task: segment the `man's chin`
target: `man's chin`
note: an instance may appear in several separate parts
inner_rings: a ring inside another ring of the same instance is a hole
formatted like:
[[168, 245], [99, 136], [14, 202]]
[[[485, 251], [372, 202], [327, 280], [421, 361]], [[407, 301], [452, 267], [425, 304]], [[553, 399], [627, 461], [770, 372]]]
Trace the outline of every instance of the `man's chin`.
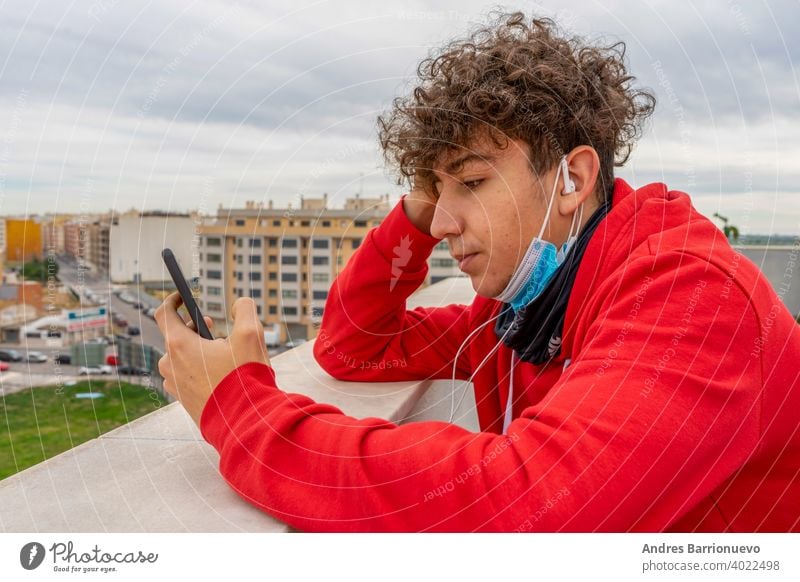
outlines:
[[470, 276], [471, 284], [477, 295], [487, 298], [494, 298], [502, 292], [503, 288], [498, 288], [498, 285], [486, 280], [483, 276], [477, 275], [479, 276]]

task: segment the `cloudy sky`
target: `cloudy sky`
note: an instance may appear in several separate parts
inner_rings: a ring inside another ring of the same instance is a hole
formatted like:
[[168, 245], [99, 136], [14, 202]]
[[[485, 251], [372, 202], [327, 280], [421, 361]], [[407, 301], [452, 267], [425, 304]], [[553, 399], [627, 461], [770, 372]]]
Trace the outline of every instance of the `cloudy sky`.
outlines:
[[266, 2], [95, 0], [13, 0], [0, 3], [0, 215], [138, 208], [180, 210], [244, 204], [244, 200], [273, 200], [279, 205], [328, 192], [335, 205], [360, 190], [366, 196], [388, 193], [395, 199], [404, 191], [384, 166], [377, 145], [375, 119], [411, 84], [417, 62], [448, 39], [461, 36], [494, 6], [553, 16], [569, 31], [594, 38], [627, 41], [631, 72], [659, 98], [657, 112], [627, 166], [617, 172], [636, 186], [659, 180], [691, 194], [697, 207], [707, 215], [719, 210], [747, 233], [800, 233], [800, 31], [800, 6], [796, 0], [691, 2], [591, 0], [496, 5], [472, 0], [403, 2], [278, 0]]

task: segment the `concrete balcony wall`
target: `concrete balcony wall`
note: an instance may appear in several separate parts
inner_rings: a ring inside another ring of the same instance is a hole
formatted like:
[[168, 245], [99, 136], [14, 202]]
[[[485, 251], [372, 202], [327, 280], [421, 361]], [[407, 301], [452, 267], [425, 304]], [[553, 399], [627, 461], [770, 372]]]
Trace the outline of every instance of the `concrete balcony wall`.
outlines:
[[[219, 458], [217, 452], [202, 439], [198, 429], [177, 402], [0, 482], [0, 532], [285, 532], [288, 527], [245, 502], [225, 482], [217, 471]], [[450, 411], [450, 381], [366, 384], [335, 381], [318, 367], [312, 353], [312, 341], [272, 359], [280, 387], [285, 390], [305, 394], [318, 401], [333, 404], [351, 416], [386, 418], [399, 423], [433, 419], [446, 420]], [[443, 281], [420, 291], [409, 300], [409, 308], [471, 302], [474, 295], [468, 279], [457, 278]], [[465, 427], [475, 430], [474, 400], [470, 388], [458, 415]], [[456, 382], [457, 389], [463, 390], [463, 383]]]

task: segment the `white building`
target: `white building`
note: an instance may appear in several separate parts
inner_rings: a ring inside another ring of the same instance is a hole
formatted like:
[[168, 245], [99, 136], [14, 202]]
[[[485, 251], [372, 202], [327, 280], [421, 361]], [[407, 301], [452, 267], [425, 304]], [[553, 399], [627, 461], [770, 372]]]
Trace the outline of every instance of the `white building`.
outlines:
[[170, 276], [163, 264], [161, 253], [166, 246], [172, 249], [187, 279], [197, 276], [196, 248], [196, 227], [195, 218], [187, 214], [182, 214], [159, 212], [141, 212], [133, 211], [118, 216], [118, 222], [110, 228], [109, 269], [111, 281], [117, 283], [171, 281]]

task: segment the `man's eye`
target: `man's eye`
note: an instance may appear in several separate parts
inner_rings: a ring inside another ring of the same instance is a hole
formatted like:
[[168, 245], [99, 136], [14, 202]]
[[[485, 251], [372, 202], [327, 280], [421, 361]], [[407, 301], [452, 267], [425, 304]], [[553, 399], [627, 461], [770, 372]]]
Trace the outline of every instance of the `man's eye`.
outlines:
[[483, 179], [479, 179], [475, 180], [467, 181], [463, 182], [464, 185], [471, 190], [473, 190], [477, 188], [483, 181]]

